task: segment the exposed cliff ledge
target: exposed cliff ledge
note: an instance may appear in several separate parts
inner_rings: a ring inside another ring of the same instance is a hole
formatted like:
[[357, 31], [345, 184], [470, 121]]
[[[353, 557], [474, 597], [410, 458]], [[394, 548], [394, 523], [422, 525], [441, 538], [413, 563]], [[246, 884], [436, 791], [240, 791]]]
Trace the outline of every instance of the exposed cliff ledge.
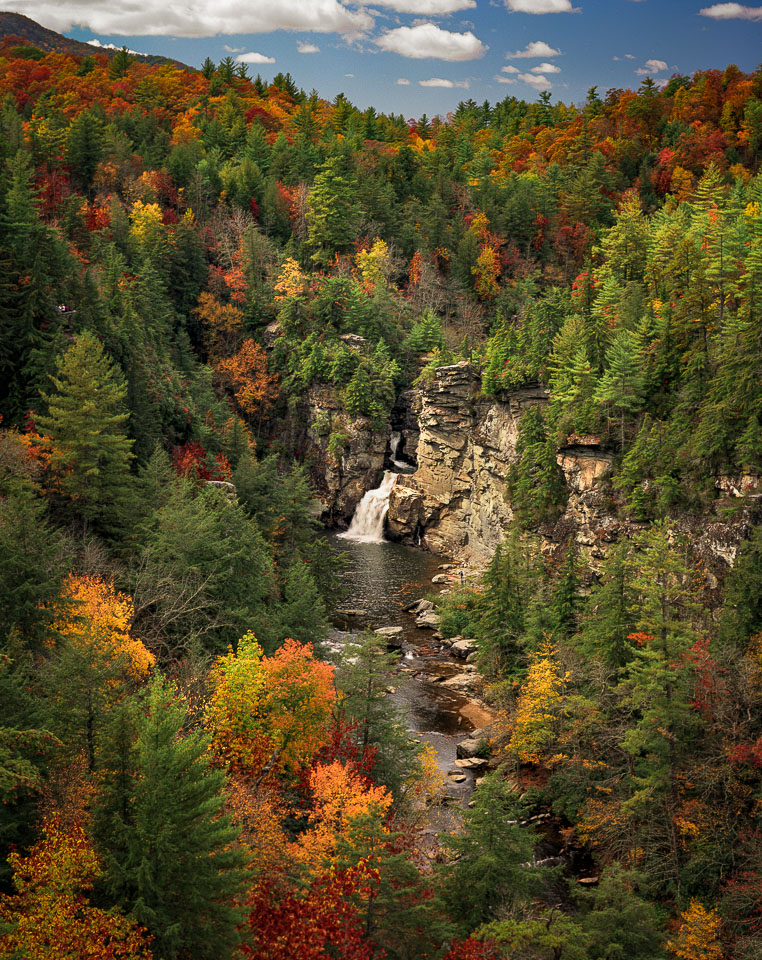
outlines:
[[398, 480], [391, 494], [388, 525], [390, 535], [398, 539], [420, 541], [434, 551], [485, 559], [490, 556], [510, 525], [513, 515], [506, 495], [509, 467], [514, 460], [519, 418], [527, 406], [547, 402], [546, 390], [538, 387], [516, 392], [501, 403], [480, 397], [480, 377], [467, 362], [437, 369], [434, 380], [418, 394], [418, 471]]
[[[433, 551], [481, 561], [488, 559], [509, 528], [513, 518], [507, 483], [511, 465], [516, 462], [516, 444], [520, 419], [526, 408], [547, 403], [547, 391], [540, 386], [522, 389], [497, 400], [481, 396], [479, 375], [467, 362], [437, 369], [435, 378], [413, 396], [413, 408], [418, 412], [417, 472], [399, 478], [391, 493], [388, 521], [389, 536], [409, 542], [420, 542]], [[553, 551], [573, 538], [595, 568], [605, 556], [609, 545], [623, 536], [632, 536], [646, 525], [623, 519], [606, 482], [612, 467], [612, 455], [602, 448], [597, 437], [573, 437], [556, 457], [568, 490], [567, 507], [554, 525], [542, 529], [544, 550]], [[703, 560], [708, 573], [720, 573], [732, 564], [739, 544], [750, 532], [750, 523], [762, 498], [762, 483], [756, 477], [720, 478], [716, 481], [721, 497], [712, 516], [675, 516], [678, 528], [690, 538], [695, 553]], [[737, 496], [745, 496], [742, 510], [725, 511]]]

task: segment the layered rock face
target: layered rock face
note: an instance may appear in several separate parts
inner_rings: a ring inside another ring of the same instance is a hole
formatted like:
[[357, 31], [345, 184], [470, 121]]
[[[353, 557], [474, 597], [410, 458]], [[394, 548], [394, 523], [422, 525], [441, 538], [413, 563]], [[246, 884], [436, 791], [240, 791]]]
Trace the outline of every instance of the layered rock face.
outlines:
[[[399, 477], [391, 493], [388, 520], [388, 536], [410, 543], [419, 543], [437, 553], [485, 562], [509, 530], [513, 517], [508, 491], [509, 468], [517, 461], [516, 444], [521, 416], [530, 406], [547, 404], [547, 391], [541, 387], [527, 387], [498, 400], [481, 397], [479, 376], [467, 362], [437, 369], [435, 379], [415, 394], [411, 407], [418, 415], [417, 472]], [[574, 436], [556, 457], [568, 490], [567, 507], [555, 523], [542, 529], [543, 551], [561, 550], [573, 538], [594, 570], [605, 557], [609, 545], [623, 536], [631, 537], [646, 526], [624, 519], [612, 499], [609, 478], [613, 456], [601, 448], [598, 438]], [[713, 569], [720, 574], [732, 564], [739, 544], [749, 533], [751, 519], [762, 503], [762, 485], [757, 477], [719, 478], [716, 485], [724, 499], [717, 502], [714, 516], [675, 516], [678, 529], [687, 535], [709, 573]], [[745, 506], [728, 517], [722, 516], [729, 499], [744, 495]]]
[[[486, 562], [509, 531], [513, 518], [508, 489], [509, 470], [517, 462], [516, 445], [521, 417], [528, 408], [548, 403], [547, 390], [529, 386], [498, 399], [484, 398], [478, 373], [466, 362], [439, 368], [427, 386], [405, 391], [398, 399], [389, 422], [378, 429], [365, 417], [350, 417], [331, 386], [314, 386], [291, 421], [292, 440], [309, 466], [323, 505], [323, 520], [340, 525], [348, 524], [362, 496], [380, 482], [383, 469], [390, 466], [390, 437], [394, 429], [404, 460], [418, 465], [414, 473], [400, 474], [390, 494], [387, 528], [388, 537], [480, 564]], [[567, 487], [567, 507], [555, 523], [540, 530], [544, 552], [561, 551], [572, 538], [594, 570], [605, 557], [609, 546], [623, 536], [631, 537], [646, 526], [624, 519], [608, 482], [613, 456], [601, 447], [598, 438], [573, 436], [556, 456]], [[710, 584], [714, 571], [719, 577], [733, 563], [739, 544], [749, 533], [753, 517], [762, 509], [762, 483], [758, 476], [730, 477], [717, 477], [718, 498], [713, 515], [674, 516], [678, 530], [688, 536], [696, 555], [704, 561]], [[744, 498], [742, 509], [727, 509], [738, 505], [738, 497]]]
[[438, 553], [468, 556], [480, 560], [487, 559], [504, 536], [513, 516], [507, 497], [507, 476], [514, 459], [520, 413], [529, 406], [547, 401], [546, 393], [542, 388], [528, 389], [513, 394], [503, 403], [480, 397], [480, 377], [467, 362], [437, 369], [435, 379], [417, 396], [419, 436], [416, 457], [418, 468], [414, 474], [399, 478], [391, 494], [388, 522], [389, 536], [411, 542], [419, 542]]

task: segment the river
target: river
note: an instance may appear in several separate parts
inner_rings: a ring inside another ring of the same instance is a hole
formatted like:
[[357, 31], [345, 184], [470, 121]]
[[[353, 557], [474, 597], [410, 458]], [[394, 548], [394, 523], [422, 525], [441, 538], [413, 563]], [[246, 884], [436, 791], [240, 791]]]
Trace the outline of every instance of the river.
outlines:
[[[405, 611], [405, 607], [417, 599], [438, 593], [442, 587], [432, 585], [432, 578], [441, 571], [444, 559], [414, 548], [390, 542], [363, 542], [332, 533], [328, 537], [335, 549], [348, 555], [343, 577], [346, 593], [335, 619], [334, 646], [339, 656], [343, 633], [394, 626], [402, 627], [402, 644], [391, 699], [406, 718], [411, 731], [419, 740], [431, 742], [436, 751], [440, 769], [445, 776], [454, 770], [457, 743], [468, 736], [477, 724], [488, 722], [490, 716], [471, 699], [442, 685], [442, 681], [464, 671], [464, 661], [456, 659], [436, 638], [434, 630], [417, 628], [414, 615]], [[447, 796], [459, 803], [465, 803], [473, 790], [474, 775], [467, 771], [465, 780], [459, 783], [448, 777]]]

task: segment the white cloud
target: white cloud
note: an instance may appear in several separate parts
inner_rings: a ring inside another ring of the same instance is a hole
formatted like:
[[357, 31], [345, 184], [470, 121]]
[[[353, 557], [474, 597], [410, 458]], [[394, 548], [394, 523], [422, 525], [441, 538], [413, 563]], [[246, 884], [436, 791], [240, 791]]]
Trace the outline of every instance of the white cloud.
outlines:
[[476, 0], [357, 0], [363, 4], [372, 3], [377, 6], [382, 6], [390, 8], [399, 13], [413, 14], [431, 16], [440, 16], [463, 10], [477, 8]]
[[551, 83], [545, 76], [537, 75], [530, 73], [518, 74], [518, 79], [538, 90], [547, 90], [551, 88]]
[[[46, 27], [62, 32], [70, 30], [75, 25], [86, 27], [99, 34], [130, 36], [165, 36], [195, 38], [237, 34], [261, 34], [281, 30], [332, 33], [353, 36], [367, 32], [374, 24], [373, 18], [366, 10], [351, 10], [340, 0], [249, 0], [245, 5], [233, 0], [165, 0], [161, 4], [150, 0], [130, 0], [126, 3], [112, 3], [107, 0], [41, 0], [34, 8], [34, 18]], [[29, 0], [4, 0], [3, 9], [30, 15]]]
[[727, 2], [725, 3], [718, 3], [700, 10], [700, 16], [708, 17], [719, 20], [735, 19], [753, 21], [762, 21], [762, 7], [752, 7], [743, 5], [736, 2]]
[[356, 76], [352, 73], [345, 73], [344, 76], [346, 78], [353, 78]]
[[224, 48], [228, 53], [241, 53], [245, 51], [245, 47], [232, 47], [226, 44], [225, 43]]
[[578, 8], [572, 7], [571, 0], [503, 0], [510, 11], [532, 14], [543, 14], [580, 12]]
[[506, 84], [515, 84], [517, 80], [513, 77], [511, 77], [496, 75], [493, 79], [499, 83]]
[[409, 58], [418, 59], [434, 58], [449, 61], [466, 61], [482, 57], [488, 49], [472, 32], [456, 33], [444, 30], [432, 23], [422, 23], [411, 27], [401, 27], [391, 30], [379, 37], [376, 43], [383, 49]]
[[512, 65], [508, 65], [501, 68], [501, 73], [512, 74], [517, 74], [521, 72], [518, 68]]
[[398, 78], [396, 82], [397, 84], [398, 85], [407, 86], [411, 84], [411, 80], [404, 78]]
[[297, 41], [297, 47], [299, 54], [312, 54], [320, 52], [320, 48], [315, 44], [309, 43], [302, 41]]
[[668, 65], [666, 61], [655, 59], [650, 59], [645, 62], [644, 67], [639, 68], [635, 71], [636, 75], [645, 76], [663, 72], [668, 69]]
[[241, 63], [256, 64], [272, 64], [276, 62], [275, 58], [256, 52], [249, 52], [241, 54], [236, 57], [236, 61]]
[[561, 72], [561, 69], [557, 66], [553, 64], [545, 62], [531, 68], [530, 72], [534, 74], [557, 74]]
[[[122, 49], [122, 45], [117, 45], [112, 43], [104, 44], [96, 38], [87, 41], [87, 44], [100, 49], [107, 50], [118, 50]], [[128, 48], [128, 53], [140, 56], [145, 56], [145, 54], [141, 54], [137, 51], [132, 50]]]
[[528, 43], [523, 50], [516, 51], [512, 53], [506, 54], [506, 59], [535, 58], [548, 58], [561, 55], [561, 51], [553, 48], [544, 41], [535, 41]]
[[448, 79], [436, 78], [430, 78], [432, 79], [418, 81], [419, 85], [423, 87], [453, 88], [458, 87], [467, 89], [471, 86], [469, 80], [457, 81], [452, 81]]
[[631, 60], [635, 60], [636, 59], [635, 55], [629, 54], [625, 54], [625, 59]]

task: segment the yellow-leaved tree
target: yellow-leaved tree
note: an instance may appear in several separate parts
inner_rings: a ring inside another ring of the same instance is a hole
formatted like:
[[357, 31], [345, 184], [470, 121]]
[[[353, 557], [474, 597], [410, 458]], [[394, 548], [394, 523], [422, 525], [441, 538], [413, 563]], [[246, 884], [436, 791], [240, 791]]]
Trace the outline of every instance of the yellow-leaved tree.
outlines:
[[675, 938], [666, 944], [671, 953], [680, 960], [720, 960], [723, 956], [721, 920], [716, 910], [706, 908], [695, 898], [681, 915], [681, 925]]
[[513, 730], [508, 749], [523, 763], [540, 763], [556, 738], [559, 725], [566, 676], [558, 659], [556, 646], [547, 638], [537, 653], [533, 655], [527, 677], [521, 689], [512, 722]]
[[65, 826], [53, 816], [43, 823], [42, 837], [26, 855], [14, 851], [7, 858], [12, 869], [15, 895], [0, 895], [0, 928], [7, 930], [0, 937], [0, 957], [22, 957], [29, 960], [150, 960], [151, 954], [145, 933], [136, 923], [115, 910], [105, 911], [92, 906], [87, 899], [87, 894], [102, 871], [99, 860], [82, 827], [76, 824]]
[[133, 599], [115, 589], [113, 583], [96, 576], [69, 575], [60, 607], [61, 612], [51, 628], [59, 637], [47, 667], [46, 679], [50, 688], [57, 724], [66, 742], [86, 750], [89, 768], [94, 769], [97, 734], [101, 719], [112, 705], [147, 677], [155, 664], [155, 657], [138, 638], [132, 636], [131, 625], [134, 615]]

